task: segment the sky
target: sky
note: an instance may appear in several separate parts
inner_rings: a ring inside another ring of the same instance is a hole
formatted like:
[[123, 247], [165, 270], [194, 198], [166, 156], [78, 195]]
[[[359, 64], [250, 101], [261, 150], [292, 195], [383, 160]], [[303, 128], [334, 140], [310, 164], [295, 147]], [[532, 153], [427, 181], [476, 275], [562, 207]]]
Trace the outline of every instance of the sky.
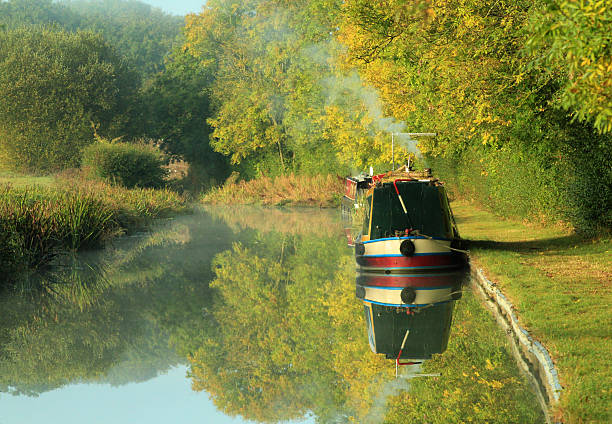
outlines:
[[177, 15], [185, 15], [192, 12], [199, 12], [203, 4], [205, 4], [206, 0], [138, 0], [163, 10], [165, 12]]
[[129, 384], [114, 388], [105, 384], [80, 384], [70, 385], [42, 394], [38, 397], [0, 395], [0, 424], [35, 424], [39, 423], [58, 424], [129, 424], [138, 423], [159, 424], [176, 423], [185, 424], [189, 423], [200, 424], [242, 424], [248, 422], [238, 418], [231, 418], [218, 411], [205, 392], [192, 392], [189, 380], [186, 376], [188, 368], [181, 366], [170, 370], [167, 374], [159, 376], [146, 382]]
[[[180, 424], [256, 424], [238, 417], [229, 417], [218, 410], [205, 392], [194, 392], [191, 388], [191, 381], [187, 376], [187, 366], [178, 366], [166, 373], [144, 382], [132, 383], [114, 388], [107, 384], [92, 384], [80, 383], [68, 385], [52, 391], [43, 393], [39, 397], [15, 396], [0, 393], [0, 424], [84, 424], [132, 424], [136, 423], [159, 424], [175, 423]], [[315, 424], [314, 418], [309, 416], [304, 420], [289, 422], [285, 424]]]

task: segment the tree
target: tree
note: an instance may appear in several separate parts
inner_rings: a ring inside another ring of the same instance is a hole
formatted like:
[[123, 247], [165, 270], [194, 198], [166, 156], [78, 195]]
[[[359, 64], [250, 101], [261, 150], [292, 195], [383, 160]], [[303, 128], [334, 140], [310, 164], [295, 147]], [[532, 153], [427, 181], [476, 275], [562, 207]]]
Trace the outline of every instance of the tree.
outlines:
[[32, 27], [24, 27], [0, 31], [0, 151], [6, 162], [16, 168], [42, 171], [55, 170], [79, 164], [81, 148], [94, 141], [94, 131], [107, 138], [135, 135], [136, 130], [131, 126], [137, 102], [138, 77], [128, 70], [125, 63], [110, 45], [100, 36], [90, 32], [71, 33], [56, 29]]
[[[390, 162], [390, 154], [381, 154], [389, 150], [383, 146], [381, 133], [388, 129], [386, 125], [380, 125], [382, 118], [366, 88], [360, 85], [359, 78], [344, 71], [337, 63], [338, 54], [343, 48], [333, 39], [337, 28], [341, 2], [332, 0], [281, 2], [269, 0], [253, 0], [239, 4], [228, 0], [209, 1], [201, 14], [187, 16], [184, 49], [209, 70], [212, 77], [209, 88], [212, 115], [208, 121], [212, 128], [211, 144], [215, 150], [228, 156], [249, 177], [287, 172], [323, 173], [336, 172], [344, 167], [358, 165]], [[361, 135], [357, 141], [350, 137], [355, 133]], [[344, 125], [338, 125], [340, 115]]]
[[164, 69], [164, 57], [170, 52], [183, 24], [183, 17], [172, 16], [141, 2], [134, 0], [85, 0], [57, 2], [50, 0], [9, 0], [0, 3], [0, 26], [4, 25], [8, 28], [15, 28], [26, 25], [54, 26], [72, 32], [79, 30], [90, 30], [101, 34], [118, 51], [128, 59], [130, 67], [145, 78]]
[[183, 159], [190, 163], [190, 172], [194, 172], [194, 168], [205, 175], [199, 175], [205, 185], [224, 179], [228, 173], [228, 164], [226, 158], [212, 149], [209, 143], [211, 130], [206, 121], [206, 117], [210, 115], [210, 102], [207, 88], [210, 78], [205, 69], [198, 67], [197, 60], [176, 48], [167, 64], [165, 71], [155, 75], [144, 84], [143, 98], [147, 108], [146, 135], [161, 141], [163, 149], [175, 157]]
[[87, 0], [67, 1], [66, 6], [70, 11], [79, 15], [82, 20], [77, 28], [91, 30], [101, 33], [110, 44], [127, 58], [130, 66], [144, 78], [146, 78], [164, 70], [164, 60], [171, 51], [180, 34], [180, 30], [184, 22], [183, 17], [170, 15], [157, 8], [136, 0], [105, 0], [99, 1]]
[[347, 45], [346, 62], [358, 68], [361, 76], [379, 90], [387, 113], [410, 124], [415, 131], [438, 132], [438, 137], [419, 140], [421, 149], [441, 177], [457, 186], [459, 190], [501, 213], [522, 217], [538, 216], [553, 220], [571, 220], [579, 230], [594, 231], [599, 226], [611, 227], [609, 210], [612, 203], [612, 175], [608, 166], [612, 137], [600, 134], [608, 124], [606, 108], [610, 100], [607, 68], [610, 55], [605, 24], [610, 9], [595, 3], [503, 1], [417, 1], [410, 4], [397, 0], [385, 0], [374, 5], [364, 0], [346, 1], [339, 39]]

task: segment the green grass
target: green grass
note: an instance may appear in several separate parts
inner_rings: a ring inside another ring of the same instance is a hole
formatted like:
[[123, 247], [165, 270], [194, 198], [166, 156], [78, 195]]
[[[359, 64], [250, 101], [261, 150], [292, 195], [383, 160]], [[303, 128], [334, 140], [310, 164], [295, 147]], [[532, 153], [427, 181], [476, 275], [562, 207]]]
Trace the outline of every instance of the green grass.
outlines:
[[0, 169], [0, 184], [7, 184], [9, 183], [14, 186], [19, 187], [29, 186], [36, 185], [42, 185], [47, 186], [52, 184], [55, 180], [55, 176], [38, 176], [26, 175]]
[[253, 204], [273, 206], [307, 206], [334, 207], [339, 205], [339, 201], [342, 195], [343, 183], [338, 177], [329, 175], [325, 176], [321, 175], [314, 176], [296, 175], [292, 174], [273, 178], [265, 177], [247, 181], [236, 181], [238, 175], [234, 174], [222, 187], [212, 189], [202, 197], [202, 203], [231, 205], [242, 204]]
[[488, 277], [498, 283], [500, 288], [513, 302], [522, 325], [548, 348], [558, 369], [564, 390], [559, 405], [552, 412], [566, 423], [612, 422], [612, 359], [612, 241], [608, 234], [596, 239], [583, 238], [561, 227], [543, 227], [501, 218], [462, 201], [452, 204], [462, 237], [470, 240], [471, 263], [483, 268]]

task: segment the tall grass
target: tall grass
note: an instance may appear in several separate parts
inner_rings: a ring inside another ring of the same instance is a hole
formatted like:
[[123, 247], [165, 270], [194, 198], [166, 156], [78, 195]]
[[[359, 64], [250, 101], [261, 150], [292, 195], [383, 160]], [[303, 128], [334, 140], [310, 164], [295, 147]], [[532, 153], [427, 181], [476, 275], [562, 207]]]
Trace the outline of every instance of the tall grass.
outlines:
[[233, 205], [238, 204], [258, 204], [272, 206], [281, 206], [285, 205], [298, 206], [307, 206], [330, 207], [337, 206], [342, 195], [343, 183], [338, 177], [330, 175], [319, 175], [311, 176], [290, 174], [273, 178], [265, 177], [247, 181], [237, 181], [237, 175], [233, 174], [222, 187], [212, 189], [201, 198], [204, 203]]
[[186, 208], [185, 199], [176, 193], [166, 190], [138, 189], [130, 190], [100, 182], [92, 182], [80, 179], [59, 178], [57, 186], [44, 186], [14, 187], [9, 184], [0, 184], [0, 267], [3, 271], [0, 281], [0, 287], [11, 283], [17, 274], [49, 264], [55, 256], [65, 251], [96, 247], [116, 235], [142, 228], [155, 218], [163, 217]]

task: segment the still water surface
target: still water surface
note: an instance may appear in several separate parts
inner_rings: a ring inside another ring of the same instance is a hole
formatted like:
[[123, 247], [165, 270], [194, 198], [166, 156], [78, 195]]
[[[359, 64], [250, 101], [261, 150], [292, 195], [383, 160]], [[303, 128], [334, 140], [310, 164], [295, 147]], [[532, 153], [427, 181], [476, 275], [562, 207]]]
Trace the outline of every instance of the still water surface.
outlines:
[[[0, 295], [0, 424], [24, 423], [125, 423], [362, 422], [366, 423], [391, 422], [542, 422], [534, 397], [514, 366], [502, 337], [498, 337], [493, 323], [468, 290], [456, 304], [448, 350], [420, 366], [404, 368], [396, 380], [394, 362], [371, 352], [361, 301], [355, 297], [355, 265], [351, 249], [347, 245], [337, 211], [301, 210], [287, 211], [244, 208], [214, 208], [164, 223], [149, 234], [125, 238], [106, 249], [65, 260], [44, 277], [42, 290], [25, 289]], [[417, 373], [438, 373], [442, 376], [408, 379]]]

